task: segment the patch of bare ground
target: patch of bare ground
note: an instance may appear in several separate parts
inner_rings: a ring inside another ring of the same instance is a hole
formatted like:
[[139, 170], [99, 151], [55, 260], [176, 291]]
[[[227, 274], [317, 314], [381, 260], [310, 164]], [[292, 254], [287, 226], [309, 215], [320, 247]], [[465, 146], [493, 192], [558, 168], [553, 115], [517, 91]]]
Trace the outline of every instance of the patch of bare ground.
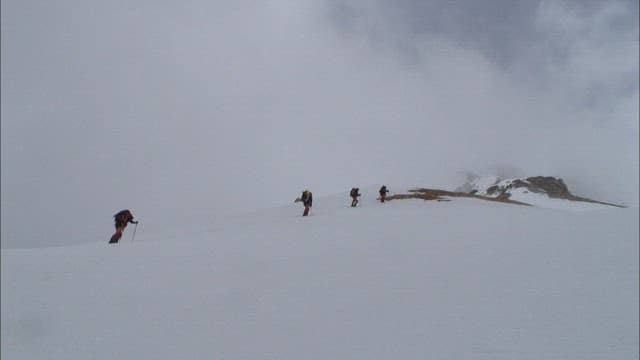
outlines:
[[495, 185], [486, 190], [488, 194], [498, 194], [498, 198], [503, 197], [509, 197], [510, 189], [525, 188], [529, 191], [536, 193], [543, 193], [551, 198], [593, 203], [617, 207], [624, 208], [625, 206], [604, 202], [594, 200], [574, 195], [570, 192], [567, 186], [562, 179], [548, 176], [527, 177], [524, 181], [520, 179], [516, 179], [506, 186], [501, 186]]
[[417, 188], [409, 190], [409, 194], [398, 194], [386, 197], [387, 200], [410, 199], [419, 199], [428, 200], [447, 201], [446, 197], [457, 197], [472, 198], [496, 202], [506, 203], [529, 206], [532, 206], [526, 203], [508, 199], [508, 197], [503, 196], [499, 196], [496, 198], [488, 197], [467, 193], [425, 188]]
[[[398, 194], [386, 197], [387, 200], [410, 199], [435, 200], [438, 201], [448, 201], [447, 197], [459, 197], [481, 199], [481, 200], [506, 203], [529, 206], [533, 205], [526, 203], [509, 199], [510, 193], [502, 191], [497, 197], [490, 197], [478, 195], [471, 193], [459, 192], [425, 188], [417, 188], [409, 190], [409, 194]], [[594, 200], [573, 195], [566, 188], [562, 191], [553, 192], [555, 191], [548, 192], [549, 197], [554, 198], [593, 203], [621, 208], [625, 208], [626, 206]], [[537, 193], [536, 189], [528, 188]], [[516, 183], [514, 187], [519, 187], [519, 184]], [[527, 179], [531, 182], [532, 178]]]
[[[541, 189], [548, 194], [549, 197], [554, 198], [565, 199], [575, 201], [594, 203], [616, 207], [625, 208], [625, 206], [604, 202], [594, 200], [573, 195], [568, 189], [568, 188], [562, 179], [558, 178], [539, 176], [534, 177], [530, 177], [526, 179], [529, 184], [524, 184], [532, 191], [537, 192]], [[518, 187], [515, 183], [514, 181], [514, 187]]]

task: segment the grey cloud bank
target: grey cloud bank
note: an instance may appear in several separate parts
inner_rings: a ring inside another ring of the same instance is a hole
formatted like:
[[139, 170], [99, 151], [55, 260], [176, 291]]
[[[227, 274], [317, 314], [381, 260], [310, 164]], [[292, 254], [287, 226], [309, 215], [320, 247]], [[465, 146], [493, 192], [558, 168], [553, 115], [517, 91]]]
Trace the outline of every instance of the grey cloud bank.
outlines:
[[290, 202], [306, 187], [321, 195], [376, 183], [457, 187], [460, 172], [501, 164], [517, 168], [525, 174], [562, 176], [576, 193], [604, 200], [638, 205], [638, 26], [636, 2], [518, 2], [421, 2], [295, 1], [263, 2], [112, 2], [70, 1], [66, 2], [2, 1], [2, 247], [35, 246], [108, 240], [112, 231], [111, 214], [129, 207], [141, 221], [140, 236], [179, 238], [180, 234], [166, 234], [163, 228], [173, 221], [209, 229], [219, 215]]

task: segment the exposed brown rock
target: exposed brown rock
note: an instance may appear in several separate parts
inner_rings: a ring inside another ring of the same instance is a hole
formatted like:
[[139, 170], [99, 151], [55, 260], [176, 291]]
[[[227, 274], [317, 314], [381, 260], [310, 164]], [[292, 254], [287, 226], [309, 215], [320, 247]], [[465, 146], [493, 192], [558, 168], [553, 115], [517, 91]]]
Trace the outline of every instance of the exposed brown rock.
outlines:
[[411, 199], [436, 200], [447, 200], [442, 197], [457, 197], [474, 198], [488, 201], [508, 203], [522, 205], [531, 206], [528, 204], [508, 199], [508, 197], [498, 198], [487, 197], [463, 192], [455, 192], [436, 189], [422, 188], [410, 189], [408, 194], [398, 194], [390, 196], [387, 196], [386, 200]]
[[536, 177], [530, 177], [526, 179], [531, 185], [527, 186], [531, 191], [536, 192], [542, 192], [540, 191], [535, 191], [540, 189], [549, 195], [549, 197], [556, 198], [572, 199], [574, 196], [569, 192], [568, 188], [562, 179], [560, 178], [538, 176]]
[[537, 193], [545, 193], [550, 197], [578, 201], [594, 203], [611, 206], [624, 208], [624, 206], [610, 203], [603, 202], [576, 196], [569, 191], [567, 186], [561, 178], [537, 176], [524, 179], [526, 180], [516, 179], [509, 184], [505, 186], [494, 185], [488, 188], [486, 193], [492, 197], [476, 195], [475, 191], [469, 192], [456, 192], [436, 189], [422, 188], [418, 188], [409, 190], [409, 194], [400, 194], [388, 196], [387, 200], [405, 199], [444, 200], [443, 197], [462, 197], [473, 198], [491, 201], [531, 206], [528, 204], [510, 199], [510, 189], [521, 188], [525, 188], [529, 191]]

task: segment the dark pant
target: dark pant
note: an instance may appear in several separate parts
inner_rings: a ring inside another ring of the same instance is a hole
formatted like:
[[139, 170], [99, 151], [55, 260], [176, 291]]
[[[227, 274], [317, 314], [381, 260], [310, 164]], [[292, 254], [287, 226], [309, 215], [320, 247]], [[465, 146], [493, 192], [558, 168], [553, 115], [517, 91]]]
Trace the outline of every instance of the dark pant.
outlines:
[[352, 199], [353, 199], [352, 202], [351, 207], [353, 207], [357, 206], [358, 202], [358, 198], [355, 196], [353, 196]]
[[110, 244], [114, 243], [118, 243], [118, 242], [122, 236], [124, 229], [124, 227], [118, 227], [117, 226], [116, 231], [112, 236], [109, 242]]
[[303, 216], [308, 216], [310, 209], [311, 206], [309, 205], [305, 205], [304, 212], [303, 211]]

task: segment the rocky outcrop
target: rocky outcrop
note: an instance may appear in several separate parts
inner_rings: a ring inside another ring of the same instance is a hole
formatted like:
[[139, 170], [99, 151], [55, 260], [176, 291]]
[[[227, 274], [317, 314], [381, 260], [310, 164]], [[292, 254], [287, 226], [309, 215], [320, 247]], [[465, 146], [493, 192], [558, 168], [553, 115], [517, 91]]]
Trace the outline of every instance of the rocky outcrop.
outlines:
[[[514, 194], [531, 193], [539, 194], [551, 198], [594, 203], [599, 204], [618, 207], [625, 207], [623, 206], [594, 200], [573, 195], [569, 190], [568, 187], [562, 179], [548, 176], [536, 176], [534, 177], [500, 180], [494, 178], [495, 182], [484, 182], [484, 186], [472, 182], [468, 182], [454, 191], [449, 191], [436, 189], [420, 188], [409, 190], [409, 194], [399, 194], [387, 197], [388, 200], [403, 199], [416, 199], [446, 201], [448, 198], [463, 197], [517, 204], [524, 205], [531, 205], [522, 201], [521, 196], [517, 196]], [[517, 201], [511, 197], [515, 197], [521, 201]], [[459, 191], [463, 188], [469, 191]], [[515, 189], [520, 189], [515, 193]]]
[[525, 192], [544, 194], [550, 198], [596, 203], [611, 206], [622, 207], [624, 206], [594, 200], [574, 195], [569, 190], [565, 182], [560, 178], [548, 176], [535, 176], [526, 178], [499, 180], [485, 189], [479, 189], [473, 193], [478, 195], [485, 196], [496, 199], [505, 200], [510, 198], [513, 190], [522, 188]]
[[474, 198], [483, 200], [508, 203], [522, 205], [530, 205], [525, 203], [508, 199], [508, 197], [496, 198], [478, 195], [469, 193], [426, 188], [418, 188], [409, 190], [409, 194], [396, 194], [385, 198], [388, 200], [413, 199], [448, 201], [450, 197]]
[[536, 193], [544, 193], [553, 198], [573, 199], [576, 197], [570, 193], [567, 186], [561, 178], [548, 177], [542, 176], [537, 176], [524, 179], [503, 180], [486, 189], [486, 195], [492, 197], [508, 198], [510, 189], [526, 188], [529, 191]]
[[537, 176], [538, 177], [530, 177], [525, 180], [529, 183], [527, 187], [534, 192], [543, 192], [547, 193], [550, 197], [555, 198], [562, 198], [569, 199], [574, 197], [574, 195], [570, 193], [567, 186], [561, 178]]

